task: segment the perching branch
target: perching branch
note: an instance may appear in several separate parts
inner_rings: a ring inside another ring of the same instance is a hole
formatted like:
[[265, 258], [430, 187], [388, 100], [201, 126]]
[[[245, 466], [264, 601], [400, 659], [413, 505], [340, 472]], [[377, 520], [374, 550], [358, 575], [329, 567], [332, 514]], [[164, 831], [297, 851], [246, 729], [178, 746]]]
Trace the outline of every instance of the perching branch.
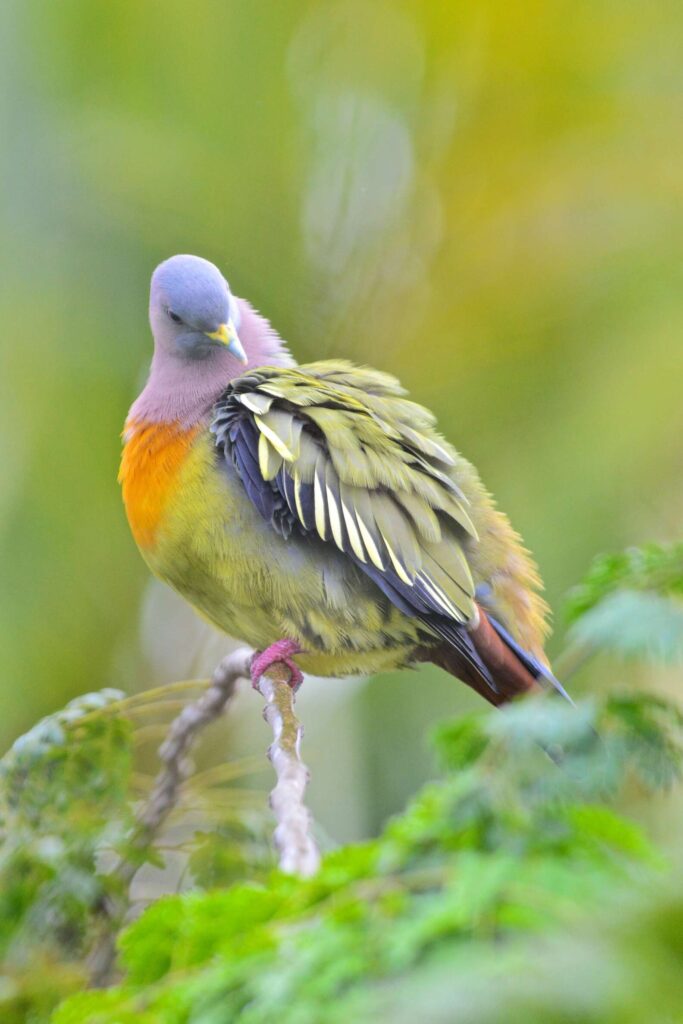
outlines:
[[[253, 652], [243, 647], [224, 658], [214, 672], [211, 683], [198, 699], [186, 705], [172, 722], [167, 736], [159, 750], [159, 756], [163, 764], [147, 800], [138, 814], [130, 849], [133, 855], [121, 860], [113, 872], [123, 890], [120, 899], [109, 898], [103, 909], [103, 926], [89, 956], [90, 984], [96, 987], [108, 984], [115, 958], [115, 937], [127, 911], [129, 887], [140, 865], [140, 856], [150, 847], [166, 819], [178, 802], [181, 786], [192, 770], [187, 756], [202, 729], [221, 715], [234, 694], [239, 678], [249, 678]], [[294, 712], [294, 692], [289, 684], [290, 672], [284, 664], [274, 663], [259, 679], [257, 688], [266, 702], [264, 717], [273, 730], [274, 740], [267, 753], [278, 778], [269, 798], [276, 820], [274, 838], [279, 854], [279, 867], [285, 872], [308, 878], [317, 871], [320, 861], [319, 850], [310, 833], [311, 816], [303, 801], [309, 773], [300, 756], [300, 743], [303, 730]]]
[[274, 738], [268, 752], [277, 780], [270, 796], [270, 805], [277, 821], [274, 838], [279, 855], [279, 866], [283, 872], [309, 877], [317, 872], [320, 862], [320, 852], [310, 832], [311, 816], [303, 800], [309, 776], [308, 769], [301, 759], [300, 746], [303, 729], [294, 712], [294, 691], [289, 684], [290, 672], [285, 665], [276, 662], [258, 681], [257, 688], [266, 702], [263, 716], [272, 729]]
[[[294, 692], [289, 683], [290, 673], [285, 665], [276, 662], [260, 678], [257, 688], [266, 702], [264, 717], [273, 730], [274, 740], [267, 753], [278, 779], [270, 797], [270, 804], [276, 819], [274, 840], [279, 853], [279, 865], [284, 872], [308, 877], [317, 871], [320, 861], [319, 849], [310, 834], [311, 816], [303, 801], [309, 773], [300, 756], [300, 746], [303, 729], [294, 712]], [[233, 694], [239, 677], [248, 677], [253, 652], [241, 648], [224, 659], [214, 673], [211, 686], [199, 699], [188, 705], [172, 723], [168, 736], [159, 751], [164, 767], [157, 778], [152, 792], [138, 819], [139, 827], [136, 844], [141, 850], [150, 845], [167, 816], [177, 803], [180, 786], [190, 772], [186, 756], [198, 732], [222, 713]], [[137, 867], [133, 864], [126, 881], [131, 881]]]

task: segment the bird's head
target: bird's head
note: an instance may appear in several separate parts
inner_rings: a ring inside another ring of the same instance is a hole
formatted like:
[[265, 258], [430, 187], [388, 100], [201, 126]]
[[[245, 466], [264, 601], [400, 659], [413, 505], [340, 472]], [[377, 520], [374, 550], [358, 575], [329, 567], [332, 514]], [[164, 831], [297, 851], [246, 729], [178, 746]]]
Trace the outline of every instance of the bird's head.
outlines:
[[216, 266], [204, 259], [193, 255], [176, 255], [161, 263], [153, 273], [150, 294], [150, 321], [157, 348], [176, 357], [192, 361], [206, 359], [216, 350], [226, 350], [242, 364], [246, 364], [248, 360], [239, 338], [240, 315], [238, 306], [225, 279]]

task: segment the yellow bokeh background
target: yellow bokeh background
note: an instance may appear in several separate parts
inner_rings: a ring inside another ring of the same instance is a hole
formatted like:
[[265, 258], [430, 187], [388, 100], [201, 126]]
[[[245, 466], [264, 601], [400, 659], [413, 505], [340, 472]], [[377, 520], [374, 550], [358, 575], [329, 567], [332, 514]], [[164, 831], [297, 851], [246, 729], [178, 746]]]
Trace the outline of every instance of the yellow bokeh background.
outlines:
[[[679, 535], [683, 496], [683, 253], [682, 15], [679, 2], [615, 2], [423, 3], [182, 0], [4, 0], [0, 14], [0, 84], [2, 192], [0, 310], [0, 729], [3, 749], [21, 730], [77, 693], [111, 684], [132, 690], [187, 669], [174, 654], [183, 613], [160, 596], [144, 597], [148, 577], [127, 531], [116, 483], [120, 427], [151, 355], [146, 310], [149, 275], [157, 262], [175, 252], [196, 252], [220, 264], [236, 293], [247, 297], [270, 318], [300, 360], [337, 355], [391, 370], [438, 416], [443, 432], [473, 461], [538, 558], [559, 626], [550, 653], [561, 648], [561, 599], [598, 551]], [[312, 683], [314, 696], [303, 695], [314, 773], [313, 803], [323, 809], [343, 776], [349, 789], [341, 833], [361, 834], [399, 804], [430, 768], [421, 735], [431, 721], [473, 704], [452, 681], [428, 670], [348, 688]], [[579, 689], [619, 681], [623, 668], [601, 664], [576, 682]], [[247, 747], [266, 743], [253, 701], [242, 713], [255, 721]], [[344, 737], [327, 749], [328, 732]]]

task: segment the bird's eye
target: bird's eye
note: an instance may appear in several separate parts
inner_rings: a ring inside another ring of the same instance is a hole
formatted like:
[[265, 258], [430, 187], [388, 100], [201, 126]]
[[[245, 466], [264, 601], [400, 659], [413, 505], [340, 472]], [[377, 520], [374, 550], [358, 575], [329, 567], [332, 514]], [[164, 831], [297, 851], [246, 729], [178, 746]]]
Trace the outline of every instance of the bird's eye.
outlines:
[[168, 313], [170, 319], [176, 323], [181, 323], [182, 321], [181, 317], [169, 308]]

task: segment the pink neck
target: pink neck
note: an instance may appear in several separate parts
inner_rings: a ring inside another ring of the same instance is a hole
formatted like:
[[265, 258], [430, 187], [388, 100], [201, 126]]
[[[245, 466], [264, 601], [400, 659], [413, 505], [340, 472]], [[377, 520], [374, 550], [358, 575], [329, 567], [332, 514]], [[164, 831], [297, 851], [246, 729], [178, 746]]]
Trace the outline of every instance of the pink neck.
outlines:
[[214, 403], [232, 379], [245, 373], [252, 368], [267, 365], [293, 365], [294, 361], [283, 341], [265, 318], [259, 314], [244, 300], [238, 299], [240, 314], [239, 336], [249, 360], [246, 367], [225, 350], [215, 349], [206, 360], [182, 360], [155, 346], [148, 381], [129, 411], [128, 422], [180, 422], [185, 428], [210, 417]]

